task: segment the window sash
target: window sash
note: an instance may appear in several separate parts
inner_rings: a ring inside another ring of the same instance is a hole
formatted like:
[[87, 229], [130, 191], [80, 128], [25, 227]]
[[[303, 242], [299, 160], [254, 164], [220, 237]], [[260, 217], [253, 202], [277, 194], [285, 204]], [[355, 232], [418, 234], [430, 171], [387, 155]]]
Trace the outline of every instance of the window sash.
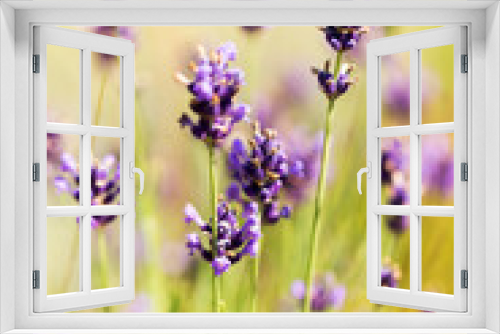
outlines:
[[[461, 289], [460, 271], [467, 268], [467, 199], [466, 194], [467, 184], [460, 181], [460, 162], [467, 162], [466, 129], [466, 108], [467, 104], [466, 93], [466, 76], [460, 73], [461, 54], [467, 54], [465, 39], [466, 33], [465, 27], [446, 27], [370, 41], [367, 50], [367, 82], [375, 82], [375, 85], [367, 85], [367, 161], [371, 162], [373, 177], [367, 181], [367, 294], [369, 299], [375, 303], [427, 310], [456, 311], [463, 312], [467, 311], [467, 289]], [[453, 123], [420, 124], [420, 50], [454, 44], [454, 102], [455, 114]], [[439, 216], [454, 217], [454, 295], [439, 294], [420, 291], [421, 273], [421, 247], [420, 220], [421, 216]], [[423, 206], [419, 204], [421, 181], [420, 134], [454, 133], [454, 206], [446, 207]], [[406, 51], [410, 51], [410, 126], [381, 127], [380, 57]], [[410, 217], [410, 290], [380, 287], [381, 249], [381, 215], [402, 215]], [[399, 206], [389, 205], [380, 205], [381, 184], [380, 155], [381, 151], [380, 138], [410, 136], [410, 205]]]
[[[40, 73], [34, 74], [34, 161], [40, 163], [40, 181], [33, 184], [34, 196], [34, 270], [40, 270], [40, 289], [34, 289], [34, 312], [66, 311], [98, 307], [132, 301], [135, 295], [134, 276], [134, 253], [135, 193], [134, 180], [129, 177], [130, 162], [134, 162], [134, 45], [127, 40], [51, 27], [37, 26], [34, 31], [34, 54], [40, 54]], [[80, 50], [80, 124], [47, 123], [46, 49], [49, 44]], [[79, 266], [80, 292], [53, 295], [47, 295], [47, 217], [82, 217], [80, 224], [80, 261]], [[80, 205], [55, 207], [47, 206], [47, 180], [46, 133], [72, 134], [80, 137], [79, 161], [80, 165]], [[121, 57], [120, 67], [121, 89], [121, 127], [116, 128], [91, 125], [91, 98], [90, 94], [91, 74], [91, 52], [105, 53]], [[91, 216], [117, 215], [121, 224], [120, 251], [120, 287], [95, 290], [91, 290]], [[91, 206], [91, 140], [93, 136], [120, 138], [120, 205]]]

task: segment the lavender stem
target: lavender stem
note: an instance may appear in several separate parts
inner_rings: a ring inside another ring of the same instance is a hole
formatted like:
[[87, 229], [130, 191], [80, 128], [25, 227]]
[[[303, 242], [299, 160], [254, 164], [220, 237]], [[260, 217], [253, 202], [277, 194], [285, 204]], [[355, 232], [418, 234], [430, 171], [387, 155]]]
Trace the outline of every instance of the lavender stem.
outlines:
[[[262, 235], [260, 239], [260, 240], [257, 241], [259, 250], [256, 255], [254, 259], [253, 258], [251, 262], [252, 272], [251, 276], [252, 278], [252, 312], [257, 312], [258, 304], [258, 286], [259, 268], [259, 264], [262, 251]], [[262, 206], [260, 206], [261, 220], [261, 221], [264, 219], [262, 211]]]
[[[212, 222], [212, 248], [213, 260], [218, 256], [218, 229], [217, 208], [217, 204], [216, 173], [215, 146], [213, 143], [208, 146], [209, 154], [209, 180], [210, 202]], [[212, 312], [220, 312], [220, 307], [221, 303], [220, 296], [220, 283], [214, 271], [212, 274], [212, 292], [213, 296], [212, 303]]]
[[[101, 282], [100, 289], [108, 287], [109, 283], [109, 276], [107, 264], [107, 259], [106, 232], [105, 227], [98, 227], [97, 232], [98, 244], [98, 248], [100, 267], [100, 278]], [[103, 312], [108, 313], [110, 312], [110, 306], [103, 307]]]
[[[321, 218], [324, 194], [326, 186], [326, 172], [328, 167], [331, 135], [331, 126], [333, 121], [335, 98], [329, 98], [329, 100], [326, 115], [324, 139], [323, 143], [321, 164], [320, 171], [316, 193], [314, 210], [310, 240], [310, 246], [306, 272], [305, 285], [306, 287], [303, 308], [303, 312], [310, 312], [312, 282], [315, 270], [318, 242], [321, 226]], [[337, 78], [340, 68], [343, 52], [338, 50], [333, 76], [334, 80]]]

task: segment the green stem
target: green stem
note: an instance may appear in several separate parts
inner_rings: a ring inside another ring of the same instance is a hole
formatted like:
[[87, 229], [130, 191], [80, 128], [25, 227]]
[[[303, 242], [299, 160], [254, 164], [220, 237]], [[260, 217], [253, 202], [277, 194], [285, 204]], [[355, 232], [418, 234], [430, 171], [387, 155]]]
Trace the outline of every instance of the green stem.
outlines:
[[[95, 111], [94, 119], [92, 125], [100, 125], [99, 123], [101, 118], [103, 106], [104, 95], [105, 89], [107, 85], [109, 75], [107, 71], [102, 75], [101, 81], [101, 85], [99, 94], [97, 98], [96, 113]], [[92, 137], [92, 147], [94, 146], [95, 140], [96, 136]]]
[[251, 262], [251, 267], [252, 271], [251, 275], [252, 279], [252, 312], [257, 312], [258, 306], [258, 286], [259, 270], [259, 266], [262, 250], [262, 237], [261, 235], [261, 240], [258, 241], [259, 245], [258, 246], [258, 251], [256, 256]]
[[[209, 180], [210, 202], [212, 222], [212, 250], [213, 258], [215, 259], [217, 255], [217, 242], [218, 238], [217, 233], [218, 229], [217, 212], [217, 204], [216, 173], [216, 169], [215, 148], [213, 144], [209, 144]], [[220, 294], [220, 283], [217, 277], [213, 271], [212, 273], [212, 312], [220, 312], [221, 301]]]
[[[100, 278], [101, 282], [100, 289], [108, 287], [109, 283], [109, 277], [107, 259], [107, 247], [106, 232], [105, 228], [101, 228], [98, 232], [98, 248], [100, 268]], [[111, 307], [107, 306], [103, 308], [103, 312], [109, 313]]]
[[[326, 114], [324, 136], [320, 173], [316, 193], [312, 226], [310, 237], [310, 245], [307, 263], [305, 283], [306, 287], [303, 308], [303, 312], [310, 312], [311, 296], [312, 284], [315, 271], [318, 243], [321, 227], [321, 217], [323, 206], [323, 202], [326, 185], [326, 173], [329, 163], [329, 157], [331, 134], [331, 128], [333, 121], [335, 98], [329, 98]], [[335, 66], [333, 74], [333, 78], [336, 79], [339, 71], [342, 56], [342, 52], [338, 52]]]

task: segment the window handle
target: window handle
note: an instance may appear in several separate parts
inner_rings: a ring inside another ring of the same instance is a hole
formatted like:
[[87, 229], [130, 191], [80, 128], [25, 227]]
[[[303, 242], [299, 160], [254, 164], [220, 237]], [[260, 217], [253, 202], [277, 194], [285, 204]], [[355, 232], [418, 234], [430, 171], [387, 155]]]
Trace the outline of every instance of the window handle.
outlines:
[[134, 167], [134, 163], [131, 161], [129, 164], [129, 177], [132, 179], [134, 179], [134, 173], [135, 173], [139, 174], [140, 178], [140, 189], [139, 194], [142, 194], [144, 189], [144, 173], [140, 168]]
[[370, 179], [371, 177], [371, 162], [367, 162], [367, 167], [363, 168], [360, 169], [357, 173], [357, 187], [359, 194], [362, 194], [361, 185], [361, 177], [363, 173], [367, 173], [367, 178]]

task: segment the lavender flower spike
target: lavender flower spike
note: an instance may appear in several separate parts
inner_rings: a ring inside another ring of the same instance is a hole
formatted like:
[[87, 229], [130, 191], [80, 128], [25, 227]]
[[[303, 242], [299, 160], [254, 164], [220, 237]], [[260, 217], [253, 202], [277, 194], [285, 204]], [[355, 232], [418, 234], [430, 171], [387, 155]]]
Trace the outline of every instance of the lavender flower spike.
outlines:
[[352, 50], [358, 43], [363, 35], [369, 31], [369, 28], [365, 26], [326, 26], [319, 29], [325, 34], [325, 38], [327, 42], [334, 50], [339, 51], [345, 51]]
[[294, 161], [287, 156], [282, 146], [281, 142], [277, 140], [277, 132], [271, 129], [261, 130], [259, 124], [255, 122], [254, 129], [254, 138], [248, 142], [247, 149], [241, 139], [234, 139], [228, 159], [228, 167], [232, 177], [235, 181], [229, 188], [227, 192], [229, 196], [235, 199], [241, 198], [240, 191], [245, 195], [245, 197], [262, 204], [263, 216], [263, 222], [270, 224], [276, 224], [280, 218], [288, 218], [291, 214], [291, 207], [287, 206], [279, 207], [278, 201], [281, 188], [287, 183], [289, 178], [293, 176], [300, 178], [304, 176], [304, 164], [300, 161]]
[[235, 44], [231, 42], [227, 42], [208, 54], [203, 47], [199, 47], [199, 56], [197, 61], [191, 63], [190, 67], [193, 74], [191, 80], [181, 73], [177, 73], [176, 80], [185, 85], [193, 97], [190, 103], [190, 109], [199, 119], [193, 120], [187, 113], [183, 113], [179, 120], [180, 127], [189, 127], [194, 137], [214, 146], [221, 146], [225, 138], [229, 136], [235, 124], [247, 118], [250, 109], [248, 105], [235, 103], [235, 98], [241, 86], [245, 84], [243, 70], [229, 67], [230, 63], [236, 59], [237, 51]]
[[312, 73], [317, 76], [317, 79], [320, 87], [323, 92], [330, 100], [334, 100], [341, 96], [345, 94], [348, 90], [357, 80], [357, 78], [353, 77], [354, 65], [344, 63], [341, 67], [338, 74], [334, 78], [334, 74], [330, 72], [330, 62], [328, 59], [325, 63], [323, 70], [312, 67]]
[[[217, 277], [228, 271], [232, 265], [236, 264], [245, 256], [253, 257], [257, 256], [258, 248], [258, 242], [261, 236], [259, 215], [256, 203], [231, 200], [225, 201], [221, 200], [217, 207], [217, 225], [218, 229], [217, 238], [217, 251], [213, 253], [212, 244], [213, 233], [211, 225], [207, 224], [203, 225], [197, 224], [203, 234], [207, 235], [209, 240], [205, 243], [202, 242], [200, 236], [196, 233], [191, 233], [186, 236], [186, 246], [191, 256], [198, 252], [205, 261], [210, 263]], [[202, 221], [195, 209], [192, 205], [188, 204], [185, 210], [185, 222]], [[242, 212], [241, 217], [244, 223], [239, 227], [237, 216], [237, 211]], [[239, 210], [231, 208], [231, 204], [242, 205], [243, 209]]]
[[399, 286], [399, 283], [401, 279], [401, 272], [398, 265], [396, 264], [392, 264], [389, 258], [385, 258], [387, 259], [384, 259], [381, 271], [381, 286], [385, 287], [396, 288]]
[[[104, 205], [115, 204], [120, 195], [120, 173], [119, 175], [120, 166], [114, 155], [107, 155], [101, 161], [95, 160], [91, 167], [91, 205]], [[60, 174], [54, 178], [54, 184], [58, 194], [67, 193], [76, 201], [80, 201], [80, 170], [73, 156], [69, 153], [63, 152], [60, 158]], [[91, 227], [94, 228], [107, 225], [113, 222], [117, 216], [93, 216], [91, 219]]]

